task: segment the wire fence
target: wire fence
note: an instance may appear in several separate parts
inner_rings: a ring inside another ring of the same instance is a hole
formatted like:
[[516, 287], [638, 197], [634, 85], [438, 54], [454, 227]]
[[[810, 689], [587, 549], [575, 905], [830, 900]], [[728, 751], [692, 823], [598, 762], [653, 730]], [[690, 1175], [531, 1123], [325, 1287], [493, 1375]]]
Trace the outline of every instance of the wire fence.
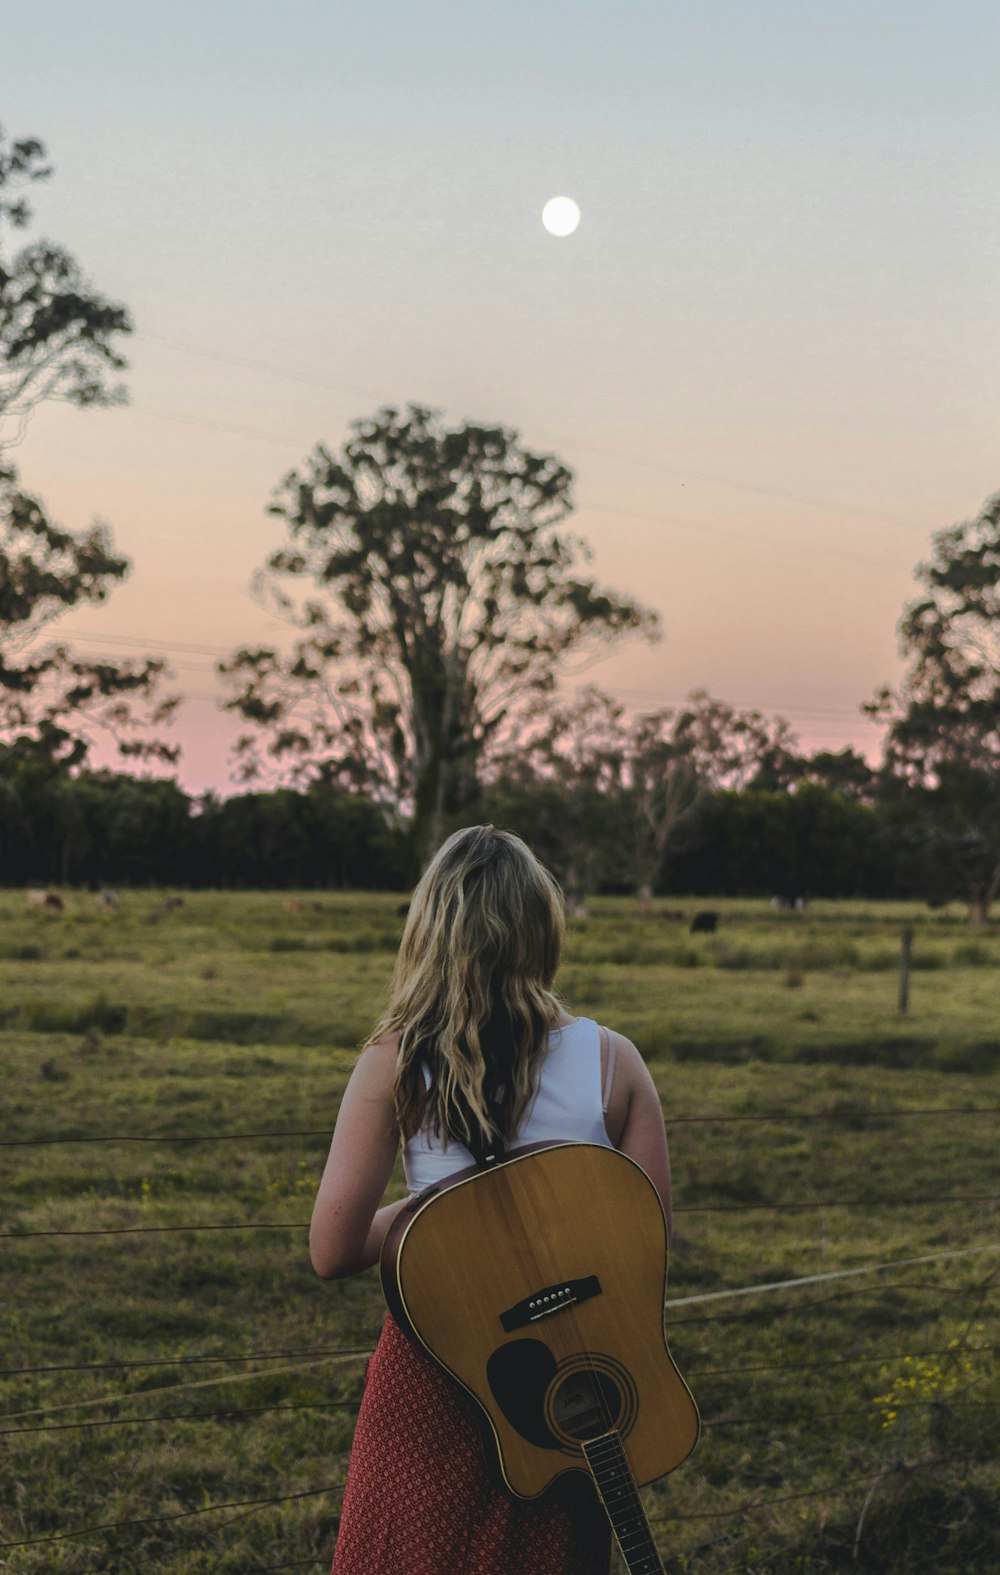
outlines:
[[[118, 1360], [0, 1367], [0, 1381], [67, 1374], [124, 1374], [133, 1369], [238, 1366], [244, 1371], [168, 1384], [159, 1390], [131, 1391], [41, 1405], [0, 1415], [0, 1434], [12, 1448], [18, 1437], [238, 1421], [248, 1423], [286, 1413], [354, 1412], [360, 1401], [359, 1393], [328, 1400], [291, 1401], [53, 1421], [60, 1411], [140, 1404], [155, 1395], [272, 1379], [329, 1363], [358, 1361], [369, 1356], [376, 1334], [362, 1345], [283, 1347], [245, 1352], [129, 1356]], [[939, 1281], [883, 1280], [876, 1286], [852, 1287], [775, 1306], [769, 1296], [832, 1280], [1000, 1251], [1000, 1243], [990, 1242], [845, 1270], [676, 1298], [669, 1306], [768, 1294], [767, 1318], [796, 1317], [838, 1301], [899, 1291], [910, 1294], [941, 1293]], [[851, 1124], [933, 1118], [983, 1119], [1000, 1115], [1000, 1106], [971, 1105], [909, 1107], [847, 1106], [825, 1111], [680, 1112], [667, 1125], [822, 1122]], [[698, 1202], [677, 1206], [677, 1215], [801, 1214], [828, 1209], [851, 1211], [946, 1208], [969, 1203], [996, 1205], [1000, 1193], [981, 1192], [814, 1198], [806, 1201]], [[255, 1515], [271, 1507], [340, 1493], [342, 1480], [282, 1494], [226, 1500], [166, 1514], [88, 1524], [44, 1536], [0, 1542], [0, 1551], [22, 1549], [179, 1523], [236, 1510]], [[955, 1342], [869, 1355], [844, 1355], [821, 1360], [690, 1367], [689, 1377], [707, 1380], [808, 1374], [956, 1357]], [[222, 1132], [71, 1134], [0, 1140], [1, 1148], [20, 1149], [59, 1145], [188, 1144], [328, 1138], [327, 1129], [293, 1128]], [[199, 1232], [304, 1231], [306, 1221], [189, 1222], [178, 1224], [3, 1231], [0, 1238], [9, 1243], [56, 1239], [175, 1235]], [[736, 1519], [798, 1501], [838, 1498], [885, 1467], [876, 1461], [867, 1470], [826, 1485], [764, 1498], [757, 1496], [713, 1510], [651, 1515], [654, 1524]], [[709, 1416], [701, 1422], [707, 1433], [756, 1428], [800, 1428], [873, 1415], [870, 1406], [803, 1411], [766, 1409], [759, 1414]], [[670, 1329], [761, 1318], [760, 1306], [670, 1318]], [[957, 1415], [987, 1414], [1000, 1408], [997, 1401], [976, 1399], [966, 1389], [948, 1394], [946, 1407]], [[951, 1311], [972, 1297], [981, 1304], [997, 1271], [950, 1290]], [[906, 1469], [919, 1472], [950, 1464], [993, 1464], [992, 1457], [939, 1455]], [[960, 1348], [965, 1359], [989, 1359], [1000, 1345], [963, 1339]], [[327, 1554], [276, 1564], [252, 1566], [262, 1573], [324, 1564]], [[895, 1400], [893, 1409], [918, 1412], [942, 1405], [938, 1397]], [[729, 1534], [702, 1545], [701, 1552], [730, 1539]], [[663, 1553], [668, 1569], [675, 1560]]]
[[[918, 1107], [843, 1106], [833, 1110], [815, 1111], [772, 1110], [768, 1111], [677, 1113], [665, 1117], [667, 1127], [690, 1124], [834, 1122], [850, 1124], [870, 1120], [925, 1118], [945, 1116], [987, 1117], [1000, 1115], [1000, 1105], [958, 1105]], [[143, 1133], [63, 1134], [21, 1139], [0, 1138], [0, 1148], [9, 1148], [80, 1144], [104, 1144], [211, 1143], [250, 1140], [282, 1140], [298, 1138], [330, 1138], [329, 1128], [287, 1128], [203, 1133]]]
[[[120, 1371], [134, 1368], [231, 1363], [284, 1359], [291, 1357], [323, 1359], [327, 1357], [366, 1356], [370, 1354], [371, 1344], [360, 1346], [337, 1346], [294, 1350], [280, 1349], [242, 1354], [224, 1353], [209, 1355], [150, 1358], [124, 1358], [116, 1362], [59, 1364], [0, 1368], [0, 1377], [39, 1375], [69, 1372]], [[686, 1368], [690, 1377], [728, 1376], [755, 1373], [811, 1372], [840, 1367], [849, 1367], [919, 1359], [948, 1354], [950, 1347], [937, 1347], [865, 1357], [844, 1357], [806, 1363], [753, 1364], [730, 1367]], [[993, 1352], [1000, 1349], [1000, 1345], [967, 1346], [970, 1352]], [[249, 1376], [266, 1376], [274, 1370], [264, 1369], [262, 1373]], [[239, 1375], [233, 1375], [229, 1381], [239, 1381]]]
[[[944, 1207], [970, 1203], [1000, 1203], [1000, 1193], [924, 1194], [904, 1197], [886, 1197], [820, 1198], [794, 1203], [765, 1201], [742, 1204], [737, 1203], [680, 1205], [673, 1208], [674, 1215], [772, 1213], [804, 1213], [835, 1209], [851, 1210]], [[113, 1236], [179, 1233], [269, 1231], [301, 1231], [309, 1229], [309, 1221], [192, 1222], [178, 1224], [146, 1226], [122, 1226], [0, 1231], [0, 1240], [16, 1242], [42, 1238]]]

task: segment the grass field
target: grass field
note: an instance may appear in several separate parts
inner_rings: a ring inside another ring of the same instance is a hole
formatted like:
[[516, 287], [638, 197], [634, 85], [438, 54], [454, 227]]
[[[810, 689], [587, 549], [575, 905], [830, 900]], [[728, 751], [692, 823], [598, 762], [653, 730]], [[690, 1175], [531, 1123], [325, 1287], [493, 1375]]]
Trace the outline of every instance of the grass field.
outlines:
[[[100, 913], [90, 895], [67, 893], [65, 914], [26, 913], [24, 893], [0, 893], [0, 1007], [3, 1393], [0, 1569], [16, 1573], [328, 1570], [363, 1363], [383, 1316], [376, 1273], [324, 1284], [309, 1269], [304, 1230], [343, 1083], [383, 998], [401, 925], [394, 896], [191, 893], [171, 912], [160, 893], [124, 893], [118, 913]], [[1000, 1567], [997, 1447], [1000, 1252], [971, 1251], [999, 1244], [996, 1108], [1000, 1107], [1000, 931], [970, 932], [960, 911], [859, 903], [816, 904], [806, 916], [773, 914], [763, 902], [665, 903], [646, 921], [625, 901], [602, 900], [571, 930], [560, 983], [571, 1009], [622, 1028], [645, 1053], [664, 1101], [678, 1207], [668, 1298], [669, 1342], [707, 1423], [696, 1456], [646, 1495], [669, 1570], [721, 1575], [843, 1570], [991, 1575]], [[916, 928], [910, 1013], [898, 1015], [895, 970], [903, 924]], [[897, 1265], [873, 1273], [732, 1297], [733, 1290], [877, 1264]], [[716, 936], [690, 936], [686, 921], [697, 905], [720, 911]]]

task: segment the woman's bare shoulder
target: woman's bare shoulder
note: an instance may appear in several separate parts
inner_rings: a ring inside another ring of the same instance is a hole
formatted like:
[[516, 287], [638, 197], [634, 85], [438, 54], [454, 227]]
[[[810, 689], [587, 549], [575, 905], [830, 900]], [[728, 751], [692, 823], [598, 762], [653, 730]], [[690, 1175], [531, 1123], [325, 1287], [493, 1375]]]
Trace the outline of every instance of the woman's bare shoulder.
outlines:
[[362, 1049], [351, 1075], [351, 1080], [362, 1085], [369, 1093], [382, 1089], [390, 1089], [394, 1082], [400, 1035], [397, 1031], [392, 1031], [369, 1043]]
[[364, 1048], [362, 1054], [370, 1054], [376, 1059], [382, 1060], [390, 1058], [394, 1061], [397, 1056], [401, 1037], [401, 1030], [388, 1030], [376, 1040], [370, 1041]]
[[610, 1048], [614, 1050], [616, 1074], [619, 1068], [630, 1069], [645, 1065], [641, 1053], [635, 1044], [624, 1034], [609, 1027], [606, 1031], [608, 1035]]

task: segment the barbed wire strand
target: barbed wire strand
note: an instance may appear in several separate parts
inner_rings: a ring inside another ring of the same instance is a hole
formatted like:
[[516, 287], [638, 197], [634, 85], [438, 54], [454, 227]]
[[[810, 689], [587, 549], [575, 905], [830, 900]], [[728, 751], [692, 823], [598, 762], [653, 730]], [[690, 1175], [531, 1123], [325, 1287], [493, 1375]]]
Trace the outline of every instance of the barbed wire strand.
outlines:
[[890, 1292], [916, 1292], [932, 1294], [940, 1298], [943, 1290], [951, 1296], [961, 1296], [979, 1288], [979, 1282], [951, 1289], [934, 1280], [903, 1280], [874, 1285], [852, 1287], [840, 1289], [828, 1295], [811, 1297], [785, 1305], [762, 1304], [729, 1312], [713, 1312], [671, 1319], [670, 1330], [695, 1325], [704, 1327], [734, 1323], [773, 1320], [796, 1316], [803, 1312], [818, 1310], [839, 1302], [870, 1296], [878, 1297]]
[[[163, 1386], [156, 1390], [142, 1391], [146, 1395], [160, 1393], [174, 1393], [182, 1389], [200, 1389], [224, 1384], [249, 1381], [260, 1376], [272, 1377], [300, 1371], [302, 1367], [319, 1365], [328, 1360], [349, 1359], [368, 1354], [370, 1347], [349, 1347], [311, 1362], [297, 1364], [287, 1368], [266, 1368], [257, 1373], [227, 1374], [211, 1379], [187, 1381], [183, 1383]], [[40, 1406], [8, 1414], [0, 1420], [14, 1420], [93, 1405], [120, 1402], [120, 1394]], [[868, 1265], [853, 1271], [831, 1271], [825, 1276], [806, 1276], [806, 1283], [815, 1283], [818, 1278], [836, 1279], [846, 1275], [875, 1272], [878, 1268], [891, 1268], [898, 1265], [890, 1263], [883, 1265]], [[739, 1288], [728, 1294], [736, 1295], [759, 1290], [795, 1288], [802, 1281], [788, 1281], [769, 1286]], [[947, 1258], [985, 1251], [1000, 1250], [995, 1247], [982, 1249], [960, 1249], [930, 1256]], [[674, 1325], [695, 1322], [720, 1322], [725, 1320], [714, 1314], [707, 1319], [678, 1319]], [[983, 1282], [973, 1282], [971, 1286], [961, 1287], [959, 1294], [981, 1291]], [[793, 1307], [790, 1311], [806, 1310], [817, 1303], [807, 1302]], [[706, 1293], [703, 1300], [713, 1300], [728, 1293]], [[932, 1289], [940, 1295], [941, 1286], [934, 1285], [921, 1288]], [[686, 1299], [689, 1303], [703, 1298], [694, 1297]], [[913, 1262], [929, 1261], [923, 1257]], [[904, 1281], [899, 1288], [909, 1288]], [[893, 1288], [882, 1286], [879, 1291]]]
[[[49, 1403], [0, 1416], [0, 1422], [4, 1422], [93, 1406], [119, 1404], [128, 1399], [145, 1398], [151, 1395], [165, 1395], [179, 1392], [253, 1381], [258, 1378], [270, 1378], [292, 1374], [298, 1375], [306, 1368], [323, 1365], [327, 1361], [350, 1360], [369, 1355], [373, 1346], [369, 1344], [357, 1347], [344, 1347], [312, 1360], [283, 1368], [271, 1367], [248, 1373], [226, 1374], [210, 1379], [192, 1380], [131, 1393], [90, 1397], [67, 1402]], [[982, 1288], [982, 1281], [962, 1289], [967, 1292], [979, 1292]], [[905, 1354], [897, 1358], [891, 1357], [878, 1360], [905, 1360]], [[960, 1349], [975, 1350], [981, 1347], [966, 1347]], [[988, 1346], [980, 1348], [986, 1351], [994, 1349]], [[952, 1348], [947, 1348], [943, 1354], [949, 1354]]]
[[370, 1351], [371, 1346], [352, 1345], [331, 1347], [269, 1350], [242, 1354], [224, 1353], [213, 1355], [180, 1356], [151, 1358], [127, 1358], [109, 1362], [79, 1363], [0, 1368], [0, 1378], [66, 1372], [101, 1371], [119, 1371], [132, 1368], [183, 1365], [200, 1365], [222, 1362], [239, 1363], [260, 1360], [276, 1360], [297, 1357], [324, 1357], [332, 1355], [360, 1354]]
[[[837, 1484], [802, 1492], [798, 1492], [766, 1500], [759, 1500], [717, 1511], [656, 1514], [649, 1517], [652, 1524], [669, 1523], [679, 1521], [708, 1520], [751, 1513], [777, 1505], [811, 1498], [837, 1496], [862, 1482], [870, 1482], [872, 1471], [868, 1471], [843, 1479]], [[992, 1460], [973, 1457], [939, 1456], [904, 1468], [908, 1472], [914, 1472], [945, 1464], [993, 1464]]]
[[[280, 1496], [230, 1501], [164, 1516], [148, 1517], [98, 1524], [44, 1537], [0, 1543], [0, 1550], [48, 1544], [106, 1531], [116, 1531], [133, 1527], [169, 1523], [226, 1509], [263, 1506], [317, 1496], [339, 1490], [344, 1484], [340, 1482]], [[766, 1500], [759, 1500], [710, 1512], [689, 1512], [677, 1514], [660, 1514], [650, 1517], [653, 1523], [668, 1523], [721, 1518], [759, 1511], [774, 1505], [810, 1498], [837, 1495], [861, 1481], [870, 1481], [869, 1471], [843, 1480], [834, 1487], [826, 1487]], [[940, 1456], [906, 1469], [911, 1471], [954, 1462], [968, 1464], [971, 1457]]]
[[[955, 1116], [972, 1117], [1000, 1115], [1000, 1105], [988, 1106], [896, 1107], [882, 1110], [875, 1108], [855, 1108], [832, 1111], [803, 1112], [780, 1110], [731, 1114], [713, 1113], [683, 1113], [665, 1116], [667, 1126], [691, 1124], [834, 1122]], [[143, 1134], [110, 1133], [91, 1135], [74, 1134], [22, 1139], [0, 1139], [0, 1148], [5, 1148], [106, 1143], [111, 1144], [200, 1143], [301, 1138], [330, 1138], [330, 1128], [312, 1129], [252, 1130], [223, 1133], [177, 1133]]]
[[227, 1509], [283, 1503], [339, 1491], [345, 1485], [342, 1481], [278, 1496], [224, 1502], [162, 1516], [145, 1517], [97, 1524], [47, 1536], [0, 1543], [0, 1550], [47, 1544], [69, 1540], [99, 1532], [116, 1531], [134, 1527], [165, 1524]]
[[[134, 1392], [131, 1398], [161, 1395], [251, 1381], [258, 1377], [274, 1377], [300, 1373], [306, 1368], [322, 1365], [339, 1357], [326, 1357], [313, 1361], [300, 1363], [284, 1368], [267, 1368], [255, 1373], [226, 1374], [215, 1378], [187, 1381]], [[88, 1407], [120, 1403], [123, 1397], [120, 1393], [43, 1405], [16, 1412], [0, 1415], [0, 1422]], [[356, 1360], [371, 1355], [371, 1346], [338, 1358], [345, 1360]]]
[[[121, 1359], [113, 1362], [45, 1365], [14, 1368], [0, 1368], [0, 1378], [69, 1372], [120, 1371], [135, 1368], [233, 1363], [301, 1357], [321, 1359], [328, 1356], [369, 1354], [378, 1336], [374, 1333], [370, 1345], [261, 1351], [245, 1354], [223, 1353], [211, 1355]], [[729, 1368], [689, 1368], [689, 1376], [726, 1376], [743, 1373], [816, 1371], [834, 1367], [868, 1365], [946, 1355], [954, 1348], [949, 1346], [905, 1352], [894, 1352], [866, 1357], [841, 1357], [810, 1363], [752, 1364]], [[992, 1352], [1000, 1349], [1000, 1345], [961, 1346], [963, 1352]], [[262, 1369], [260, 1376], [266, 1376], [275, 1369]]]
[[[146, 1426], [169, 1422], [203, 1422], [253, 1417], [281, 1412], [344, 1410], [356, 1410], [360, 1403], [361, 1395], [334, 1401], [298, 1402], [281, 1402], [263, 1406], [222, 1408], [217, 1410], [174, 1413], [156, 1413], [150, 1416], [106, 1418], [69, 1423], [41, 1424], [12, 1429], [0, 1429], [0, 1437], [12, 1438], [44, 1432], [88, 1430], [124, 1426]], [[747, 1417], [702, 1418], [702, 1430], [715, 1430], [740, 1426], [811, 1425], [814, 1421], [872, 1415], [872, 1406], [828, 1411]], [[1000, 1400], [953, 1400], [947, 1397], [893, 1401], [892, 1410], [931, 1407], [945, 1404], [952, 1411], [1000, 1408]], [[142, 1394], [124, 1396], [111, 1403], [143, 1398]]]
[[682, 1306], [768, 1293], [808, 1285], [864, 1276], [888, 1270], [968, 1257], [992, 1255], [1000, 1252], [1000, 1243], [989, 1243], [970, 1247], [951, 1249], [873, 1264], [867, 1264], [774, 1282], [764, 1282], [754, 1285], [700, 1293], [685, 1297], [670, 1298], [666, 1304], [667, 1310]]
[[[881, 1209], [938, 1207], [979, 1202], [994, 1203], [1000, 1201], [1000, 1194], [969, 1194], [927, 1195], [899, 1198], [821, 1198], [800, 1203], [758, 1202], [743, 1204], [691, 1204], [675, 1206], [673, 1214], [741, 1214], [759, 1212], [796, 1213], [834, 1209]], [[172, 1225], [77, 1228], [0, 1232], [0, 1240], [21, 1241], [44, 1238], [64, 1238], [205, 1232], [288, 1231], [309, 1230], [309, 1221], [255, 1221], [232, 1223], [184, 1223]]]
[[[63, 1423], [37, 1424], [20, 1428], [0, 1428], [0, 1437], [14, 1438], [22, 1434], [75, 1430], [87, 1430], [123, 1426], [138, 1426], [178, 1421], [207, 1421], [255, 1416], [267, 1413], [301, 1411], [357, 1409], [361, 1396], [336, 1401], [275, 1403], [271, 1405], [227, 1408], [210, 1411], [196, 1411], [176, 1413], [157, 1413], [144, 1417], [121, 1417]], [[141, 1393], [120, 1396], [117, 1401], [103, 1401], [106, 1405], [144, 1398]]]

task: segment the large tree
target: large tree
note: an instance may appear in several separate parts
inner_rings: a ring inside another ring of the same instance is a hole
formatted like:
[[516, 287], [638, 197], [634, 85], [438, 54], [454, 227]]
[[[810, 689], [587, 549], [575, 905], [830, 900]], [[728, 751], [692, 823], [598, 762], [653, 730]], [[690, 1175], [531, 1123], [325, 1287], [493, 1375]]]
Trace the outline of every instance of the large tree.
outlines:
[[932, 559], [916, 570], [926, 593], [908, 606], [900, 625], [900, 647], [910, 664], [899, 689], [882, 688], [865, 710], [889, 724], [885, 749], [885, 793], [898, 809], [900, 834], [931, 897], [965, 896], [973, 923], [984, 923], [1000, 890], [1000, 496], [990, 498], [976, 518], [936, 534]]
[[127, 309], [96, 294], [71, 255], [63, 248], [43, 239], [24, 247], [12, 257], [7, 254], [6, 229], [23, 230], [33, 213], [18, 187], [49, 178], [53, 170], [45, 162], [45, 146], [35, 138], [7, 143], [0, 127], [0, 448], [19, 442], [31, 411], [41, 400], [57, 398], [79, 406], [121, 404], [127, 398], [122, 385], [107, 382], [107, 373], [122, 370], [128, 364], [113, 344], [115, 337], [133, 332]]
[[567, 660], [602, 654], [611, 641], [627, 633], [657, 634], [657, 617], [630, 599], [605, 591], [580, 569], [589, 556], [584, 542], [558, 529], [571, 511], [571, 472], [552, 455], [529, 451], [510, 428], [467, 424], [449, 429], [430, 409], [411, 404], [404, 413], [387, 407], [355, 424], [339, 458], [320, 444], [301, 470], [287, 474], [269, 510], [286, 521], [289, 541], [268, 558], [257, 589], [295, 625], [300, 635], [287, 658], [273, 648], [238, 651], [219, 668], [236, 690], [226, 705], [256, 726], [236, 746], [242, 776], [257, 776], [268, 762], [290, 780], [322, 778], [364, 787], [411, 825], [415, 852], [423, 856], [450, 819], [475, 803], [481, 755], [519, 705], [552, 692]]
[[[99, 733], [111, 730], [123, 758], [175, 760], [179, 751], [157, 736], [178, 703], [160, 692], [165, 663], [152, 657], [130, 661], [79, 658], [65, 643], [38, 644], [41, 636], [61, 614], [81, 604], [99, 605], [130, 570], [128, 560], [116, 553], [108, 528], [97, 524], [76, 535], [51, 522], [40, 499], [22, 489], [15, 467], [0, 460], [0, 764], [31, 754], [65, 767], [82, 765]], [[126, 309], [93, 293], [71, 255], [48, 241], [38, 241], [9, 258], [6, 231], [25, 228], [32, 211], [17, 187], [49, 178], [44, 146], [34, 138], [7, 144], [0, 130], [0, 450], [19, 441], [31, 410], [42, 400], [59, 399], [81, 407], [122, 403], [125, 390], [106, 381], [108, 372], [123, 369], [127, 363], [112, 345], [113, 337], [133, 331]]]
[[163, 659], [148, 657], [125, 662], [78, 657], [63, 643], [39, 643], [41, 636], [60, 615], [78, 605], [100, 605], [129, 571], [129, 561], [115, 552], [108, 528], [98, 524], [76, 535], [53, 524], [39, 499], [21, 489], [13, 466], [0, 464], [0, 765], [14, 757], [40, 757], [67, 767], [83, 764], [98, 736], [113, 734], [122, 758], [175, 761], [180, 751], [160, 738], [179, 701], [162, 695], [161, 688], [166, 665]]

